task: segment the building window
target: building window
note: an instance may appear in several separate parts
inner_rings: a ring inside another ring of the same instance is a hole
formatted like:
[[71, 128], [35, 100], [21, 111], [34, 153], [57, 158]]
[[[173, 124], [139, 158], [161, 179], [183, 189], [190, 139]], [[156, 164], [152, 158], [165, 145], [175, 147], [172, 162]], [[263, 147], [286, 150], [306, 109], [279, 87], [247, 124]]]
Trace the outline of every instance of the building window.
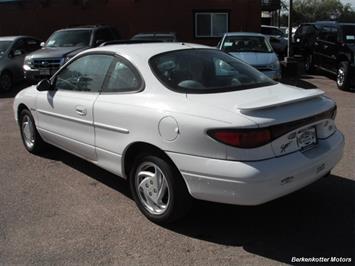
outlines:
[[228, 13], [226, 12], [196, 12], [195, 15], [195, 37], [199, 38], [200, 37], [221, 37], [224, 33], [228, 32]]

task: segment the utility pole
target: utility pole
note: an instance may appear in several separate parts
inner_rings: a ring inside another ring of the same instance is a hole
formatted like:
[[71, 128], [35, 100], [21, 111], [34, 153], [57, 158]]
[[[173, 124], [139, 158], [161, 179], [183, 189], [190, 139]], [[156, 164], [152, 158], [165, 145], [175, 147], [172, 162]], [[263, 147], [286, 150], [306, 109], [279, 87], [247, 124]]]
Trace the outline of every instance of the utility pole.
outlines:
[[292, 55], [292, 22], [292, 18], [293, 4], [293, 0], [289, 0], [289, 6], [288, 23], [288, 47], [287, 56], [289, 59]]

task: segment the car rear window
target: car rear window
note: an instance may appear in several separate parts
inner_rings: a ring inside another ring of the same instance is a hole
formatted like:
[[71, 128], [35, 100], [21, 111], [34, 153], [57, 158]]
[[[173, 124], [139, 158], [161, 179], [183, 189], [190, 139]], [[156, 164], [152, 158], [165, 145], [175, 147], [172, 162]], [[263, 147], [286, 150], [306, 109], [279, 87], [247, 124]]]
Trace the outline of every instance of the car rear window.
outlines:
[[168, 88], [175, 91], [185, 93], [213, 93], [242, 90], [268, 86], [276, 84], [275, 82], [254, 68], [231, 56], [221, 51], [213, 49], [187, 49], [185, 50], [180, 50], [159, 54], [151, 58], [149, 63], [153, 72], [158, 79]]
[[350, 25], [348, 26], [344, 26], [343, 29], [343, 35], [344, 41], [350, 43], [354, 43], [355, 41], [355, 25]]

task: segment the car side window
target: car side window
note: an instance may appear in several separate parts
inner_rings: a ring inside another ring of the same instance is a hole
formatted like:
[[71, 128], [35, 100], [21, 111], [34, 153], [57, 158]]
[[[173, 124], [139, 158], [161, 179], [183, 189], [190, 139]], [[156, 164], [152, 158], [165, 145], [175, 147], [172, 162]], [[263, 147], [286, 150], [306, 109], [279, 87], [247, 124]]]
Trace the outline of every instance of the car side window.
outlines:
[[140, 89], [142, 84], [141, 78], [138, 73], [134, 68], [134, 67], [123, 61], [116, 58], [108, 75], [106, 84], [103, 90], [105, 92], [119, 92], [136, 91]]
[[338, 34], [337, 28], [334, 27], [330, 27], [326, 26], [322, 28], [320, 33], [319, 38], [324, 41], [335, 43], [337, 40], [337, 32]]
[[107, 41], [110, 41], [115, 39], [115, 38], [112, 32], [109, 28], [104, 28], [102, 29], [98, 29], [95, 34], [95, 45], [99, 45]]
[[32, 52], [41, 48], [40, 45], [40, 41], [33, 39], [29, 39], [31, 38], [27, 39], [26, 40], [26, 52], [28, 53]]
[[13, 46], [12, 51], [16, 53], [16, 55], [19, 55], [19, 53], [24, 54], [26, 53], [26, 44], [24, 39], [20, 39], [18, 40], [17, 40], [15, 44]]
[[64, 68], [56, 77], [55, 86], [57, 90], [69, 90], [76, 91], [97, 92], [101, 90], [104, 81], [110, 66], [112, 62], [113, 57], [109, 55], [103, 55], [98, 54], [94, 55], [87, 55], [80, 58], [76, 60]]

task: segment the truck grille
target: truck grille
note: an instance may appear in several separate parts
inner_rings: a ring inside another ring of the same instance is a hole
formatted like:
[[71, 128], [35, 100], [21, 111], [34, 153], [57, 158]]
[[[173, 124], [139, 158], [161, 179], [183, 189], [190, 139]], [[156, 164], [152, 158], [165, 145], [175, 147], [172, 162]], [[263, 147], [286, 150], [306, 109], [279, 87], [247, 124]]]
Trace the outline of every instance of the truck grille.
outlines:
[[58, 68], [62, 65], [61, 64], [62, 59], [60, 58], [55, 58], [51, 59], [35, 59], [33, 63], [34, 67], [34, 68], [38, 69], [42, 68], [53, 69], [60, 69]]
[[265, 65], [258, 65], [253, 67], [262, 72], [265, 71], [271, 71], [273, 70], [269, 67], [271, 66]]

